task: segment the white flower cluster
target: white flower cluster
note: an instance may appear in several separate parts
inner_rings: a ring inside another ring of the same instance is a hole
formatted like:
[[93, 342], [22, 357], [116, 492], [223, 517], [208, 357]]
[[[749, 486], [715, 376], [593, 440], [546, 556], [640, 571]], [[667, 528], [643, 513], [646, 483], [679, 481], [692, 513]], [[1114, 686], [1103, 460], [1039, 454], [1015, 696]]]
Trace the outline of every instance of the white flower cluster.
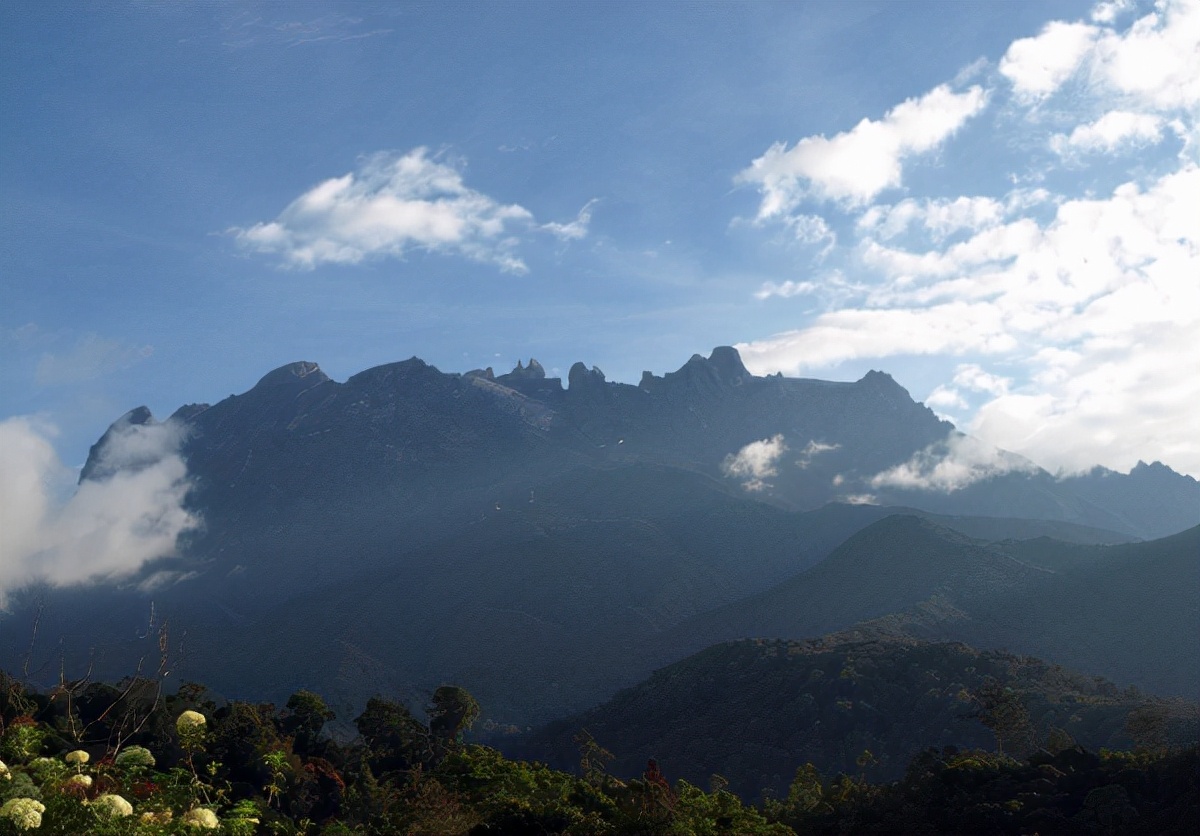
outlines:
[[187, 826], [203, 829], [216, 829], [220, 826], [218, 817], [211, 809], [200, 807], [196, 807], [185, 813], [181, 820]]
[[176, 723], [177, 731], [182, 735], [191, 732], [203, 730], [206, 726], [207, 721], [204, 715], [194, 710], [184, 710], [177, 719]]
[[132, 804], [121, 796], [113, 794], [102, 794], [92, 802], [92, 806], [101, 814], [111, 818], [131, 816], [133, 812]]
[[8, 766], [2, 761], [0, 761], [0, 780], [11, 780], [12, 776], [11, 772]]
[[6, 802], [0, 809], [0, 817], [10, 820], [18, 830], [31, 830], [39, 828], [42, 822], [42, 815], [46, 808], [41, 802], [30, 798], [13, 798]]

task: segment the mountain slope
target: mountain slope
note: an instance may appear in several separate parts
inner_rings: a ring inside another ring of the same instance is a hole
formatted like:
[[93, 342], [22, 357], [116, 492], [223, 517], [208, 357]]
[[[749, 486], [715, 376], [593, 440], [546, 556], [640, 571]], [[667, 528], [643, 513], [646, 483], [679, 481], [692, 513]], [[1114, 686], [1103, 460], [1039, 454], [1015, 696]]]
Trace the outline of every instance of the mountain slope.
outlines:
[[765, 592], [690, 619], [663, 638], [657, 659], [667, 660], [713, 642], [748, 637], [809, 638], [859, 623], [863, 635], [910, 635], [933, 640], [961, 640], [979, 646], [1031, 653], [1158, 692], [1194, 696], [1200, 692], [1200, 604], [1194, 592], [1200, 587], [1200, 527], [1154, 542], [1088, 547], [1043, 539], [984, 544], [923, 519], [897, 516], [880, 521], [852, 537], [821, 564]]
[[1025, 657], [975, 650], [963, 644], [929, 644], [906, 639], [857, 641], [842, 635], [811, 642], [749, 640], [713, 646], [670, 666], [592, 710], [551, 724], [510, 745], [515, 753], [571, 769], [578, 761], [574, 736], [583, 728], [616, 756], [611, 771], [620, 778], [639, 775], [649, 757], [657, 759], [667, 776], [703, 785], [718, 771], [742, 797], [753, 798], [765, 787], [783, 796], [797, 767], [809, 761], [826, 773], [859, 774], [858, 757], [868, 749], [879, 762], [866, 771], [874, 781], [898, 778], [914, 756], [928, 747], [996, 747], [996, 735], [978, 719], [981, 692], [1013, 689], [1032, 727], [1007, 729], [1009, 748], [1045, 741], [1052, 727], [1064, 730], [1087, 748], [1131, 745], [1123, 727], [1131, 710], [1156, 705], [1167, 718], [1167, 732], [1181, 739], [1195, 739], [1196, 703], [1159, 701], [1120, 692], [1109, 683]]

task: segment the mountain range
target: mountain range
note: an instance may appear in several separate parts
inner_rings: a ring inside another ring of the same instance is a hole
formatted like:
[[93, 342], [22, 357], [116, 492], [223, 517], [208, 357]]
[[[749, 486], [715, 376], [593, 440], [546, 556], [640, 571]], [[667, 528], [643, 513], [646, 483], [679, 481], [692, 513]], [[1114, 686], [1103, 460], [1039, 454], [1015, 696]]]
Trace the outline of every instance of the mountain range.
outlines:
[[[609, 382], [599, 369], [573, 365], [565, 386], [533, 360], [508, 372], [445, 373], [415, 358], [365, 371], [339, 384], [308, 361], [275, 369], [244, 394], [180, 408], [164, 423], [177, 433], [191, 486], [187, 504], [203, 525], [180, 539], [179, 550], [116, 584], [59, 589], [37, 586], [15, 593], [0, 621], [0, 666], [55, 675], [60, 669], [116, 678], [155, 663], [161, 629], [174, 673], [241, 697], [280, 700], [299, 688], [318, 690], [342, 712], [381, 692], [415, 702], [443, 681], [467, 686], [497, 721], [529, 724], [583, 710], [707, 644], [754, 636], [801, 639], [847, 628], [1033, 652], [1164, 693], [1195, 693], [1197, 660], [1181, 639], [1196, 623], [1196, 608], [1182, 596], [1196, 574], [1195, 532], [1171, 538], [1200, 521], [1200, 484], [1157, 463], [1063, 478], [962, 435], [879, 371], [851, 384], [750, 375], [733, 348], [720, 348], [660, 377], [646, 372], [638, 386]], [[80, 480], [101, 483], [113, 476], [113, 447], [160, 424], [140, 407], [117, 420], [93, 447]], [[949, 459], [959, 477], [947, 483], [935, 465]]]

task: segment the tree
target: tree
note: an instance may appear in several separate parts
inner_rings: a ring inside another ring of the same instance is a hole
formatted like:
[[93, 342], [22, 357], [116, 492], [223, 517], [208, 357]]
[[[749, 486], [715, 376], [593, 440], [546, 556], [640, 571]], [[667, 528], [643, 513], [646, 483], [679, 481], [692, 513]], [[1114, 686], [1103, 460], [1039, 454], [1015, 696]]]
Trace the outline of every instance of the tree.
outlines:
[[445, 751], [454, 743], [461, 742], [461, 734], [471, 727], [480, 714], [480, 706], [473, 696], [462, 687], [445, 685], [440, 687], [434, 692], [427, 710], [429, 718], [429, 729], [435, 740]]
[[336, 718], [335, 714], [319, 695], [306, 690], [301, 690], [289, 697], [286, 706], [287, 712], [282, 721], [282, 730], [293, 737], [293, 750], [302, 755], [319, 755], [322, 751], [321, 731], [326, 723]]
[[979, 706], [978, 719], [996, 735], [999, 752], [1004, 755], [1006, 745], [1012, 754], [1023, 754], [1032, 750], [1034, 741], [1034, 728], [1028, 712], [1020, 695], [1013, 688], [1003, 686], [995, 679], [988, 677], [973, 696]]
[[364, 711], [354, 722], [366, 746], [371, 767], [381, 773], [407, 769], [430, 760], [432, 755], [428, 731], [403, 704], [377, 697], [371, 697]]

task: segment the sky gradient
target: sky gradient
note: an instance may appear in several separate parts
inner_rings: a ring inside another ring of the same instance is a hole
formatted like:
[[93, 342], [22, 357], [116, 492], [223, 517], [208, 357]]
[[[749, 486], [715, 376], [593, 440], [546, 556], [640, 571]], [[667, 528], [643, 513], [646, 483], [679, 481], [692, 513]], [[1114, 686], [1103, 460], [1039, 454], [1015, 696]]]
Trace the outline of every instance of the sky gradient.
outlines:
[[10, 447], [28, 444], [74, 468], [114, 418], [142, 403], [163, 418], [184, 402], [216, 402], [286, 362], [312, 359], [336, 379], [414, 354], [448, 372], [493, 366], [499, 373], [532, 356], [557, 375], [578, 359], [625, 383], [672, 369], [717, 345], [736, 344], [753, 372], [847, 380], [880, 368], [961, 429], [1055, 471], [1102, 465], [1125, 471], [1142, 458], [1200, 477], [1200, 437], [1193, 427], [1200, 396], [1200, 1], [1152, 3], [407, 3], [11, 3], [0, 6], [0, 91], [5, 111], [0, 139], [0, 412]]

